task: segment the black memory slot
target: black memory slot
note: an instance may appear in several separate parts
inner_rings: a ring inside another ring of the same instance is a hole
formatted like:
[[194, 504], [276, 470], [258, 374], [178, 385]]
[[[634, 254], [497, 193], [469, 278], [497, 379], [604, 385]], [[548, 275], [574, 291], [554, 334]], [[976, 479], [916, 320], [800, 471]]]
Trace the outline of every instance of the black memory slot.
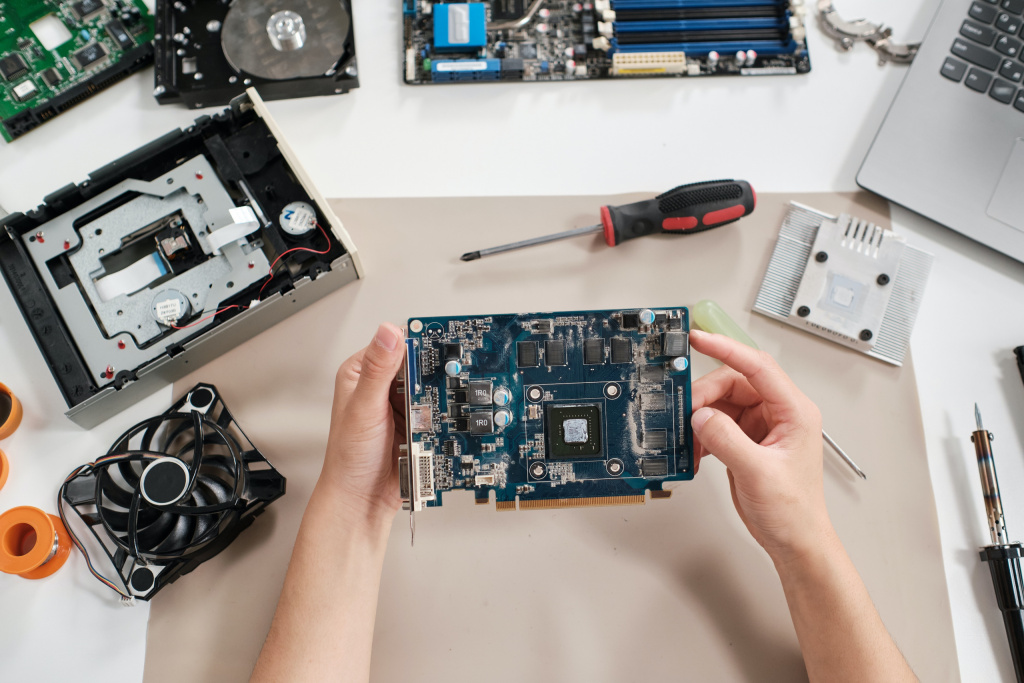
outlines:
[[753, 29], [748, 30], [665, 32], [620, 33], [616, 35], [617, 42], [621, 45], [667, 43], [727, 42], [770, 41], [787, 41], [789, 36], [788, 31], [776, 29]]
[[616, 21], [646, 21], [700, 19], [760, 18], [783, 17], [785, 13], [784, 8], [756, 6], [751, 7], [694, 8], [686, 9], [656, 9], [616, 11]]

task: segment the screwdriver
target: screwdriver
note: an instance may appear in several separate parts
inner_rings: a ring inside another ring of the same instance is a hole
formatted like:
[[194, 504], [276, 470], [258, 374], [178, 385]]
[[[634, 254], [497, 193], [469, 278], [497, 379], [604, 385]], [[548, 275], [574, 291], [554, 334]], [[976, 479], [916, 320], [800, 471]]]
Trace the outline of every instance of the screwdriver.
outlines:
[[491, 255], [581, 235], [603, 232], [607, 245], [613, 247], [634, 238], [661, 233], [684, 235], [705, 231], [731, 223], [753, 212], [756, 204], [756, 194], [747, 181], [720, 180], [684, 185], [673, 189], [653, 199], [620, 206], [605, 206], [601, 208], [601, 223], [595, 225], [462, 254], [461, 261], [470, 261]]

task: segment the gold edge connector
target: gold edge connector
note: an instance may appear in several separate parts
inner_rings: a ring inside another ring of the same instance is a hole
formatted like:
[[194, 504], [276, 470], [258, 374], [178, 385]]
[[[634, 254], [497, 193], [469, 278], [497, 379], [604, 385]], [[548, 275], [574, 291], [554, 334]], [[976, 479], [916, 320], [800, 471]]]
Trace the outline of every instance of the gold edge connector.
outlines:
[[516, 510], [516, 500], [510, 501], [496, 501], [496, 511], [512, 511]]
[[531, 509], [546, 509], [630, 505], [643, 505], [646, 501], [646, 495], [638, 495], [582, 498], [564, 499], [548, 499], [520, 500], [519, 510]]

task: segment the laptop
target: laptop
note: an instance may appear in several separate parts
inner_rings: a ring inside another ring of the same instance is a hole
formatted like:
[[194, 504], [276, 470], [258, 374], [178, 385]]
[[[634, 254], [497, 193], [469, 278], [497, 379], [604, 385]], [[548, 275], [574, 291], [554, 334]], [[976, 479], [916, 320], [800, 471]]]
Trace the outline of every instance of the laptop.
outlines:
[[856, 178], [859, 185], [1020, 261], [1024, 261], [1024, 51], [1024, 0], [944, 0]]

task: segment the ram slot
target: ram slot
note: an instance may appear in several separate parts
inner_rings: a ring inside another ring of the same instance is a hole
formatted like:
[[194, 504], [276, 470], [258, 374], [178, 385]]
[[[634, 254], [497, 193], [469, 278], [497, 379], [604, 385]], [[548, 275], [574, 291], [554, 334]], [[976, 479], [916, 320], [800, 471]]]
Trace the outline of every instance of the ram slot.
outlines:
[[616, 20], [623, 21], [731, 18], [763, 18], [783, 16], [790, 6], [788, 0], [625, 0], [613, 0], [610, 4]]
[[614, 37], [620, 45], [660, 43], [740, 42], [749, 41], [784, 41], [791, 35], [788, 20], [768, 19], [706, 20], [649, 21], [637, 22], [614, 22], [613, 27]]

